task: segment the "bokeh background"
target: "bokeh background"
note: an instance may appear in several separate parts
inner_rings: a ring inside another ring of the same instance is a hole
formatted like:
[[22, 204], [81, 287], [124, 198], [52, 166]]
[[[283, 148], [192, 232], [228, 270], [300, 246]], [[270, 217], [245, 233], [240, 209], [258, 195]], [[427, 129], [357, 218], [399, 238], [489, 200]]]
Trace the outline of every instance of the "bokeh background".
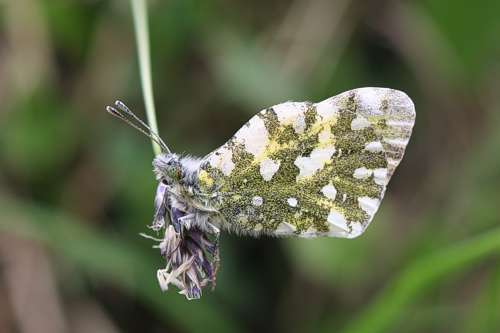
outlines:
[[355, 240], [329, 239], [303, 240], [279, 239], [247, 239], [224, 234], [221, 249], [222, 263], [215, 292], [206, 291], [202, 300], [189, 302], [173, 291], [160, 293], [155, 271], [164, 264], [152, 242], [139, 236], [151, 219], [155, 181], [151, 171], [152, 150], [149, 140], [104, 112], [104, 106], [119, 98], [144, 117], [131, 13], [128, 1], [70, 0], [0, 0], [0, 332], [480, 332], [500, 332], [500, 32], [500, 1], [432, 0], [417, 1], [307, 0], [284, 1], [170, 0], [149, 2], [153, 76], [160, 131], [173, 150], [202, 156], [219, 146], [258, 110], [288, 100], [318, 101], [351, 88], [379, 85], [403, 90], [414, 99], [418, 118], [406, 156], [392, 180], [381, 208], [368, 232]]

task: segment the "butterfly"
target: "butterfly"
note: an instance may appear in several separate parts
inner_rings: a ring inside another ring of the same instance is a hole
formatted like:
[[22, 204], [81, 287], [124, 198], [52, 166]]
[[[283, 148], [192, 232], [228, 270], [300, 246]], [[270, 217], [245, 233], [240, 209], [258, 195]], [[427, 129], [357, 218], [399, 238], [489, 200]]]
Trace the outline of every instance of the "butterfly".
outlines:
[[138, 129], [160, 145], [162, 152], [153, 159], [153, 170], [159, 183], [155, 197], [153, 221], [151, 227], [154, 231], [163, 233], [163, 238], [157, 239], [161, 253], [167, 265], [156, 273], [162, 290], [167, 290], [170, 284], [176, 286], [189, 299], [201, 298], [203, 288], [210, 284], [214, 287], [219, 261], [219, 237], [222, 230], [242, 235], [257, 236], [333, 237], [354, 238], [362, 234], [370, 224], [383, 198], [389, 181], [402, 159], [415, 122], [415, 108], [410, 98], [401, 91], [385, 88], [360, 88], [345, 92], [318, 103], [302, 102], [287, 102], [264, 109], [254, 116], [223, 145], [203, 158], [173, 154], [163, 140], [118, 100], [114, 106], [108, 106], [107, 111]]

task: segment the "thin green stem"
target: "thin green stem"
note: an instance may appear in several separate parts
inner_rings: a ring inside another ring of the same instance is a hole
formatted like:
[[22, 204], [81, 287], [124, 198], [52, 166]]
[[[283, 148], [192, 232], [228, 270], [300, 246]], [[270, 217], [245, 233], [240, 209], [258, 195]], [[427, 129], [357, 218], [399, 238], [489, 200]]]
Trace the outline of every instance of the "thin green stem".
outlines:
[[[156, 118], [152, 84], [149, 37], [148, 24], [147, 8], [145, 0], [130, 0], [133, 16], [135, 31], [137, 45], [142, 87], [144, 101], [146, 109], [147, 121], [152, 131], [159, 134]], [[157, 155], [161, 153], [161, 149], [159, 145], [152, 140], [153, 151]]]

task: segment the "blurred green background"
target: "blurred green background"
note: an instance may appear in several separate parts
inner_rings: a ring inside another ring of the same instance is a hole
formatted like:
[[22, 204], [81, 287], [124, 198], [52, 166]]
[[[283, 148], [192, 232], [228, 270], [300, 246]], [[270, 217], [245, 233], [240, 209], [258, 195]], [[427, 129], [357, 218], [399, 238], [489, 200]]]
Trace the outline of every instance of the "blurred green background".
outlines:
[[224, 234], [221, 247], [222, 263], [215, 292], [206, 291], [201, 301], [188, 301], [173, 291], [160, 293], [155, 272], [164, 262], [150, 241], [137, 236], [150, 223], [155, 183], [151, 168], [152, 153], [150, 141], [104, 112], [104, 106], [119, 98], [144, 117], [132, 21], [128, 1], [70, 0], [0, 0], [0, 332], [456, 332], [500, 332], [500, 36], [500, 1], [430, 0], [423, 1], [301, 0], [288, 1], [170, 0], [149, 2], [153, 76], [160, 132], [173, 150], [202, 156], [219, 146], [258, 110], [288, 100], [318, 101], [349, 89], [366, 86], [392, 87], [405, 91], [416, 104], [417, 122], [405, 157], [393, 179], [380, 210], [368, 231], [356, 240], [328, 239], [304, 240], [274, 239], [246, 239]]

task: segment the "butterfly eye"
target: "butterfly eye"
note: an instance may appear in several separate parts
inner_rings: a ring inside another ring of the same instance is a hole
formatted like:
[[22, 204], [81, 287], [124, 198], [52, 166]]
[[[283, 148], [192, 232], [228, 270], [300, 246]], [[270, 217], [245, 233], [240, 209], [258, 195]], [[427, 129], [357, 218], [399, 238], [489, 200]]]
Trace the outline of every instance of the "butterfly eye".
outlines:
[[176, 161], [169, 161], [165, 169], [166, 176], [170, 179], [178, 181], [182, 178], [182, 169], [180, 163]]

